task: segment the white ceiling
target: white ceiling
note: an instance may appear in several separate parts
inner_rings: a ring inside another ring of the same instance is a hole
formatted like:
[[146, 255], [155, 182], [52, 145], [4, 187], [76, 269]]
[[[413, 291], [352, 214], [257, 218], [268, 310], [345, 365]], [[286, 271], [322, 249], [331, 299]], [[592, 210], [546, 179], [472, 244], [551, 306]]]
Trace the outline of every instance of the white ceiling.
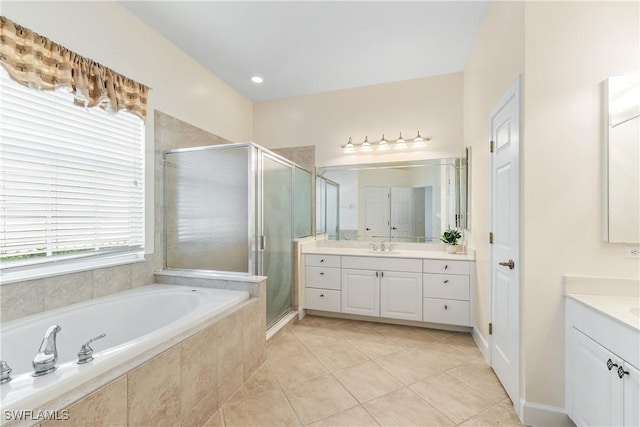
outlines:
[[[253, 1], [122, 1], [123, 5], [141, 19], [223, 80], [254, 102], [463, 71], [490, 4], [486, 1]], [[257, 85], [249, 80], [254, 74], [264, 78], [264, 83]]]

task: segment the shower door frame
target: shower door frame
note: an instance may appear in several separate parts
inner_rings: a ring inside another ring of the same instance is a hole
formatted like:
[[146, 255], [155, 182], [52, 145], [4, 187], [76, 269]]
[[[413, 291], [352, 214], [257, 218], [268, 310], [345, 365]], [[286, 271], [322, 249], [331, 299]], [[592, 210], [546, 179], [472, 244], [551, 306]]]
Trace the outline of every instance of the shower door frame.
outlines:
[[255, 253], [257, 262], [255, 272], [259, 275], [264, 275], [264, 255], [265, 251], [264, 242], [264, 201], [264, 174], [263, 155], [274, 161], [290, 168], [291, 198], [291, 203], [289, 217], [289, 224], [291, 237], [291, 266], [290, 277], [291, 279], [290, 304], [288, 309], [278, 315], [271, 323], [267, 324], [267, 329], [275, 324], [281, 319], [294, 310], [296, 289], [295, 283], [294, 252], [294, 247], [295, 236], [294, 223], [295, 205], [294, 201], [295, 193], [295, 176], [294, 172], [296, 167], [301, 167], [295, 163], [275, 153], [254, 144], [257, 162], [256, 176], [260, 178], [255, 180], [257, 188], [256, 195], [256, 211], [259, 212], [256, 219], [256, 249]]

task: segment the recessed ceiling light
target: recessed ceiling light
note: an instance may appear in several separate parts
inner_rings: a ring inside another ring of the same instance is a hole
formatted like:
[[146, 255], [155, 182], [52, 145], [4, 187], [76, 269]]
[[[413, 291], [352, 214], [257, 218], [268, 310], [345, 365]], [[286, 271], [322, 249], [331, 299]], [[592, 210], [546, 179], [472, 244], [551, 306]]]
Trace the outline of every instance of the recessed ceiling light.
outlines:
[[262, 83], [263, 82], [263, 78], [259, 76], [252, 76], [251, 79], [252, 82], [258, 84]]

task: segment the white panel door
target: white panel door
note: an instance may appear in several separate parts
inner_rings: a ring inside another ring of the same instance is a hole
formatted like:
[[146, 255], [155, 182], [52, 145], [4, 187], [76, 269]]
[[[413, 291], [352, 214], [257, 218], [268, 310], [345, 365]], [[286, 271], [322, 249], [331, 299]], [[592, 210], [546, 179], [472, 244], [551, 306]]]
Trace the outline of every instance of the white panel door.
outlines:
[[571, 387], [571, 406], [568, 410], [570, 416], [575, 423], [580, 426], [621, 426], [623, 422], [623, 410], [622, 406], [623, 390], [623, 383], [618, 376], [617, 369], [622, 363], [615, 355], [576, 329], [571, 327], [568, 338], [570, 342], [569, 361], [567, 368], [572, 370], [571, 375], [572, 381], [566, 386]]
[[388, 187], [369, 186], [365, 186], [365, 238], [389, 238], [390, 206], [390, 196]]
[[343, 313], [347, 313], [374, 316], [380, 316], [380, 287], [379, 280], [380, 272], [371, 270], [342, 269], [342, 278], [341, 307]]
[[508, 91], [493, 111], [491, 117], [491, 135], [494, 147], [491, 170], [492, 180], [492, 223], [493, 241], [491, 259], [491, 272], [492, 314], [493, 334], [491, 340], [491, 365], [513, 402], [519, 402], [519, 325], [520, 321], [519, 284], [519, 155], [520, 136], [519, 113], [520, 109], [519, 80]]
[[624, 396], [624, 403], [623, 426], [640, 426], [640, 371], [627, 363], [625, 363], [623, 368]]
[[380, 316], [386, 318], [390, 318], [422, 321], [422, 273], [395, 272], [381, 271], [380, 286]]
[[391, 237], [396, 241], [408, 241], [413, 233], [413, 188], [407, 187], [391, 187], [391, 197], [390, 195], [391, 205], [390, 221], [391, 229]]

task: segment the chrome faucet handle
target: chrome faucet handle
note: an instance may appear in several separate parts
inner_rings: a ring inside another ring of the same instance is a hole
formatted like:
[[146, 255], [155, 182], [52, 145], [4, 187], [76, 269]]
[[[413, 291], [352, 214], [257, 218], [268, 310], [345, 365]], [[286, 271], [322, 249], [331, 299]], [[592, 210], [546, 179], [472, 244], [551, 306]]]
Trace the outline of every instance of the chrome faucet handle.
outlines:
[[105, 337], [107, 333], [102, 333], [101, 335], [97, 336], [86, 341], [82, 346], [80, 350], [77, 355], [78, 355], [78, 364], [84, 364], [89, 362], [94, 359], [92, 355], [94, 350], [90, 346], [89, 344], [97, 340]]
[[10, 373], [11, 375], [12, 370], [4, 360], [0, 360], [0, 384], [8, 383], [12, 379]]
[[31, 374], [35, 377], [47, 374], [55, 371], [58, 354], [56, 344], [56, 334], [63, 329], [58, 325], [52, 325], [47, 330], [37, 353], [32, 361], [32, 365], [35, 373]]

